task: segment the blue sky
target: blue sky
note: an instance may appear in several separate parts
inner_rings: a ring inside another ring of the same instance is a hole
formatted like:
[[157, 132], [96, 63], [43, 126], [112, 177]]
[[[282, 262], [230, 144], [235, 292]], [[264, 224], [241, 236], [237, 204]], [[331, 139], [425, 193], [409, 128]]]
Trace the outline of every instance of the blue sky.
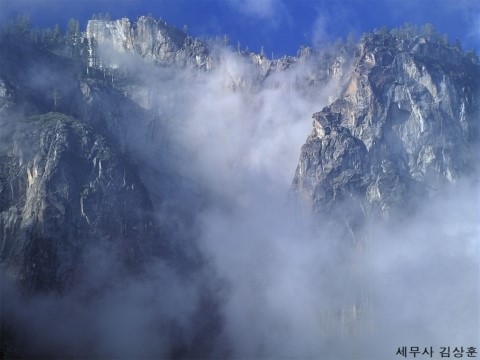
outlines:
[[153, 14], [180, 28], [186, 24], [193, 36], [222, 36], [226, 33], [235, 47], [239, 41], [242, 48], [248, 46], [250, 50], [257, 51], [263, 46], [267, 54], [277, 57], [285, 54], [294, 55], [301, 44], [321, 44], [326, 40], [334, 40], [339, 37], [345, 37], [352, 32], [358, 36], [365, 32], [385, 25], [389, 27], [400, 26], [406, 22], [418, 25], [430, 22], [442, 33], [447, 33], [451, 40], [460, 39], [466, 49], [475, 49], [480, 52], [480, 0], [470, 0], [313, 0], [0, 0], [0, 22], [19, 13], [29, 13], [33, 23], [38, 26], [65, 25], [70, 17], [79, 18], [84, 26], [92, 13], [109, 12], [113, 18], [128, 17], [135, 20], [139, 15]]

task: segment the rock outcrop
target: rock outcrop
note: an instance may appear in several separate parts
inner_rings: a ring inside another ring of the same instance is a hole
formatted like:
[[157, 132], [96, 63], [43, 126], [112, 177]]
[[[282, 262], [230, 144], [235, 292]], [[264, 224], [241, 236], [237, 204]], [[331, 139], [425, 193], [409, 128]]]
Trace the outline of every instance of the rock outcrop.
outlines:
[[[138, 56], [148, 61], [163, 65], [192, 66], [199, 69], [211, 70], [217, 67], [223, 61], [221, 53], [227, 48], [226, 43], [219, 44], [218, 41], [203, 41], [175, 28], [164, 21], [155, 19], [151, 17], [141, 16], [135, 23], [126, 18], [115, 20], [109, 20], [95, 19], [88, 22], [84, 36], [88, 44], [88, 67], [102, 69], [117, 69], [129, 62], [125, 60], [124, 55]], [[317, 51], [305, 46], [299, 51], [297, 56], [285, 56], [274, 59], [263, 53], [258, 54], [253, 52], [237, 49], [236, 54], [257, 66], [258, 74], [250, 79], [235, 79], [235, 88], [240, 84], [245, 88], [256, 88], [273, 74], [282, 72], [300, 63], [309, 63], [309, 74], [299, 74], [298, 86], [322, 86], [332, 79], [341, 81], [348, 75], [355, 49], [353, 43], [340, 43], [327, 50]]]
[[[467, 55], [457, 47], [419, 36], [403, 39], [388, 33], [365, 34], [360, 42], [353, 70], [339, 98], [313, 115], [313, 130], [303, 146], [292, 187], [308, 212], [313, 212], [323, 224], [333, 223], [340, 235], [341, 242], [334, 245], [342, 247], [342, 253], [352, 254], [348, 261], [354, 263], [365, 254], [364, 250], [371, 243], [372, 231], [383, 224], [408, 218], [432, 197], [440, 194], [447, 184], [454, 183], [470, 175], [478, 176], [479, 153], [480, 65], [477, 59]], [[364, 332], [368, 329], [369, 315], [374, 312], [374, 290], [357, 278], [362, 269], [353, 267], [347, 279], [356, 279], [346, 287], [364, 286], [329, 315], [334, 318], [342, 337]]]
[[409, 40], [400, 39], [390, 34], [367, 34], [361, 40], [354, 68], [346, 87], [340, 97], [321, 111], [313, 115], [313, 130], [302, 150], [293, 185], [314, 212], [329, 212], [345, 203], [352, 214], [339, 213], [349, 222], [372, 213], [378, 213], [387, 218], [392, 211], [409, 209], [415, 200], [443, 184], [456, 181], [462, 176], [472, 172], [474, 165], [478, 163], [478, 137], [480, 66], [477, 61], [467, 56], [459, 49], [453, 46], [430, 41], [422, 36]]
[[110, 246], [118, 252], [119, 260], [134, 272], [139, 269], [147, 255], [154, 251], [154, 229], [149, 198], [135, 170], [127, 160], [116, 154], [106, 140], [91, 129], [74, 119], [58, 113], [49, 113], [18, 120], [7, 134], [2, 134], [0, 185], [0, 258], [4, 268], [10, 276], [20, 282], [27, 291], [52, 290], [65, 290], [83, 278], [78, 272], [81, 266], [83, 250], [97, 246]]
[[192, 37], [172, 26], [168, 25], [165, 21], [157, 20], [151, 17], [141, 16], [134, 24], [127, 18], [112, 21], [108, 20], [90, 20], [87, 25], [85, 36], [88, 40], [89, 66], [94, 67], [117, 67], [118, 63], [114, 56], [108, 56], [109, 50], [122, 54], [128, 54], [140, 56], [148, 60], [162, 64], [168, 64], [179, 63], [185, 65], [190, 64], [199, 68], [209, 69], [211, 65], [208, 50], [204, 43], [197, 39]]

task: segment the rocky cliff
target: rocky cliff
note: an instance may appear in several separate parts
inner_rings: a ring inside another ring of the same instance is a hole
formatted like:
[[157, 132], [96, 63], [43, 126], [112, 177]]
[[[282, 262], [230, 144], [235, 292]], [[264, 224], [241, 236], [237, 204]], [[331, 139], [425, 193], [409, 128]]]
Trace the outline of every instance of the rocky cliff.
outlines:
[[208, 50], [204, 43], [197, 39], [192, 37], [161, 20], [157, 20], [151, 17], [141, 16], [134, 24], [127, 18], [112, 21], [106, 20], [90, 20], [87, 25], [85, 36], [88, 41], [89, 66], [96, 67], [115, 67], [119, 65], [114, 61], [109, 61], [108, 52], [113, 51], [119, 53], [136, 55], [151, 61], [163, 64], [179, 63], [184, 65], [190, 64], [200, 68], [210, 69], [211, 63]]
[[[384, 224], [395, 224], [404, 219], [411, 225], [415, 213], [431, 201], [441, 197], [448, 185], [472, 176], [478, 183], [480, 98], [480, 64], [475, 56], [467, 55], [457, 47], [418, 35], [407, 39], [388, 33], [365, 34], [359, 44], [352, 71], [339, 97], [320, 111], [313, 114], [313, 129], [302, 148], [299, 162], [292, 185], [295, 193], [299, 195], [303, 208], [312, 213], [326, 227], [331, 221], [341, 234], [342, 245], [355, 250], [348, 262], [355, 263], [355, 259], [361, 258], [374, 240], [372, 229], [377, 229]], [[336, 309], [341, 315], [337, 321], [342, 333], [360, 333], [367, 330], [359, 325], [375, 312], [375, 293], [368, 281], [363, 283], [360, 290]], [[358, 275], [362, 270], [353, 266], [348, 277], [357, 285], [362, 283]]]
[[[149, 16], [140, 16], [137, 21], [133, 22], [126, 18], [115, 20], [90, 20], [83, 35], [88, 43], [88, 65], [93, 68], [107, 68], [114, 69], [122, 66], [123, 55], [139, 56], [150, 62], [166, 65], [192, 66], [204, 70], [211, 70], [219, 67], [223, 60], [221, 54], [228, 46], [226, 42], [220, 43], [216, 40], [203, 41], [177, 29], [164, 21], [155, 19]], [[349, 71], [351, 59], [355, 50], [354, 43], [339, 43], [325, 51], [317, 51], [305, 46], [300, 49], [297, 56], [284, 56], [277, 59], [270, 59], [263, 52], [259, 54], [245, 50], [237, 49], [236, 55], [258, 66], [260, 72], [256, 81], [261, 82], [273, 73], [281, 72], [301, 62], [311, 62], [311, 71], [307, 78], [299, 80], [299, 85], [325, 84], [330, 79], [342, 79]], [[249, 87], [259, 86], [258, 83], [248, 83]]]
[[64, 291], [83, 279], [80, 271], [83, 255], [87, 249], [97, 246], [111, 247], [113, 251], [118, 251], [119, 260], [132, 270], [138, 269], [155, 247], [155, 234], [149, 198], [132, 165], [116, 153], [104, 138], [77, 120], [58, 113], [19, 118], [9, 132], [2, 134], [2, 147], [0, 179], [0, 236], [1, 242], [0, 257], [3, 265], [9, 274], [20, 282], [24, 288], [30, 292], [56, 290]]
[[[478, 161], [478, 136], [480, 67], [478, 61], [466, 55], [458, 48], [419, 36], [409, 40], [401, 39], [392, 34], [366, 34], [360, 41], [353, 71], [340, 97], [322, 110], [313, 115], [313, 130], [302, 149], [300, 160], [293, 183], [294, 188], [315, 212], [328, 212], [337, 208], [339, 217], [344, 217], [350, 222], [376, 212], [387, 218], [392, 210], [408, 210], [421, 197], [446, 183], [454, 182], [463, 176], [472, 172]], [[341, 203], [352, 214], [342, 214]]]

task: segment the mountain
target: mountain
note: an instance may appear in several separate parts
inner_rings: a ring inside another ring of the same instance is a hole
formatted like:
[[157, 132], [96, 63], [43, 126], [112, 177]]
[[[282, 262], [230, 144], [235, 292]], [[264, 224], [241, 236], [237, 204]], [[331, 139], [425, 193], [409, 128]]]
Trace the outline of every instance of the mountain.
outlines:
[[[339, 210], [337, 217], [345, 219], [346, 223], [362, 222], [377, 213], [386, 218], [397, 211], [412, 211], [415, 203], [448, 183], [453, 183], [475, 171], [478, 163], [479, 115], [479, 62], [455, 47], [420, 36], [407, 39], [388, 33], [365, 34], [360, 41], [353, 70], [347, 83], [339, 98], [313, 115], [313, 130], [303, 147], [293, 186], [312, 210], [321, 214]], [[351, 213], [346, 213], [339, 205], [346, 207]]]
[[[358, 43], [342, 40], [323, 49], [301, 48], [297, 55], [268, 60], [266, 55], [231, 48], [225, 40], [197, 39], [163, 21], [143, 16], [136, 20], [91, 19], [83, 33], [74, 25], [64, 34], [56, 30], [33, 30], [20, 21], [2, 31], [0, 41], [0, 265], [2, 280], [1, 357], [144, 357], [148, 358], [249, 357], [316, 356], [328, 346], [342, 352], [341, 340], [355, 343], [367, 316], [373, 312], [374, 295], [359, 269], [365, 246], [376, 241], [374, 234], [407, 219], [416, 228], [415, 216], [464, 180], [478, 181], [480, 97], [480, 64], [477, 55], [450, 43], [429, 27], [421, 31], [408, 27], [364, 34]], [[314, 315], [302, 317], [299, 304], [305, 304]], [[293, 275], [298, 296], [287, 285]], [[315, 330], [323, 334], [310, 342]], [[286, 344], [287, 335], [297, 347]], [[313, 112], [313, 131], [308, 119]], [[296, 201], [283, 201], [291, 194]]]
[[[145, 160], [144, 138], [164, 144], [162, 119], [155, 115], [149, 102], [150, 85], [145, 84], [142, 73], [128, 74], [128, 64], [120, 56], [120, 65], [108, 63], [109, 53], [136, 56], [158, 65], [184, 68], [191, 66], [200, 71], [209, 70], [204, 64], [220, 62], [219, 56], [210, 55], [205, 44], [154, 18], [140, 17], [136, 23], [123, 19], [114, 21], [90, 20], [84, 33], [65, 38], [48, 47], [33, 36], [6, 31], [2, 35], [1, 74], [2, 147], [1, 260], [8, 273], [30, 292], [69, 289], [77, 280], [83, 251], [93, 244], [113, 242], [121, 247], [120, 256], [128, 258], [129, 267], [136, 268], [148, 254], [176, 252], [167, 244], [174, 231], [166, 213], [161, 220], [154, 217], [154, 204], [167, 203], [168, 193], [190, 193], [178, 184], [178, 174], [169, 169], [166, 158], [160, 169]], [[238, 54], [259, 66], [259, 75], [250, 79], [232, 79], [232, 87], [251, 88], [259, 85], [275, 63], [253, 53]], [[191, 198], [186, 205], [178, 205], [182, 196], [175, 195], [177, 208], [167, 211], [180, 212], [184, 222], [195, 207]], [[155, 145], [150, 151], [159, 158], [166, 157], [164, 147]], [[131, 130], [129, 122], [133, 117], [142, 125]], [[299, 59], [284, 59], [285, 67]], [[323, 68], [319, 72], [325, 80], [328, 69]], [[71, 46], [79, 48], [70, 52]], [[138, 139], [143, 143], [137, 148]], [[178, 252], [191, 251], [184, 248]]]

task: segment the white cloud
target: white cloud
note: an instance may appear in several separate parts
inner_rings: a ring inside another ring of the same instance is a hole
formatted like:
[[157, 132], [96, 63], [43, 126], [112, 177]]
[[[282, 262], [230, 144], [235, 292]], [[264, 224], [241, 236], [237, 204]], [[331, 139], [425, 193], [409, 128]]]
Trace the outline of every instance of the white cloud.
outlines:
[[246, 15], [255, 17], [263, 19], [272, 19], [277, 17], [281, 15], [280, 11], [282, 4], [281, 0], [229, 0], [228, 2], [230, 5]]
[[322, 14], [318, 14], [313, 24], [312, 29], [312, 44], [316, 47], [320, 47], [328, 43], [328, 18]]

